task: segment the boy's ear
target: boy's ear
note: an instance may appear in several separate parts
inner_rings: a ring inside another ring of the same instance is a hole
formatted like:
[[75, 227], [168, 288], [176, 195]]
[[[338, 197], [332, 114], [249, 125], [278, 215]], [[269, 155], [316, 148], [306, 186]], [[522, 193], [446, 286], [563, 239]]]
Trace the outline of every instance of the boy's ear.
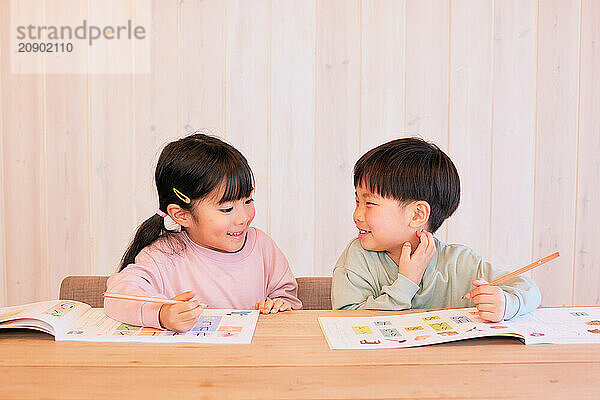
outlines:
[[417, 229], [426, 227], [430, 216], [431, 208], [427, 201], [420, 200], [414, 202], [411, 204], [412, 216], [409, 225], [411, 227]]
[[174, 204], [169, 204], [167, 207], [167, 212], [173, 221], [184, 227], [190, 227], [192, 223], [192, 216], [190, 212], [182, 208], [178, 205]]

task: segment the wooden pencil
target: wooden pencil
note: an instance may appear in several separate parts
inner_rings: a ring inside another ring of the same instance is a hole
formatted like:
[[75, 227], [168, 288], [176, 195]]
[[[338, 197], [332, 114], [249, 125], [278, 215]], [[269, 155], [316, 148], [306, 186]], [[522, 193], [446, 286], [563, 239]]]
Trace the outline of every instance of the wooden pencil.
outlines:
[[[537, 267], [547, 262], [559, 257], [559, 252], [555, 252], [530, 264], [518, 269], [495, 280], [489, 283], [488, 285], [497, 285], [528, 271]], [[472, 290], [466, 293], [463, 297], [464, 298], [474, 290], [473, 288]]]
[[[126, 300], [139, 301], [159, 303], [166, 304], [175, 304], [187, 301], [188, 300], [181, 300], [167, 299], [151, 297], [139, 296], [122, 294], [114, 293], [104, 293], [104, 297], [111, 298], [121, 299]], [[208, 306], [205, 304], [199, 304], [204, 307]]]

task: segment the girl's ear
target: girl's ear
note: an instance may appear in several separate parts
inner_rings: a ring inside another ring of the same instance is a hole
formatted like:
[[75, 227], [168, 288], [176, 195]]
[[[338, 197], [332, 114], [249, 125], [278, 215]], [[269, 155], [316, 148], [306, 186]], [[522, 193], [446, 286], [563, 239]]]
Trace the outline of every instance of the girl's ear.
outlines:
[[426, 227], [429, 219], [431, 210], [428, 202], [421, 200], [413, 202], [410, 206], [412, 211], [412, 217], [410, 221], [409, 226], [416, 229], [421, 229]]
[[167, 207], [167, 212], [173, 221], [180, 225], [184, 227], [190, 227], [192, 223], [192, 216], [190, 212], [182, 208], [178, 205], [174, 204], [169, 204]]

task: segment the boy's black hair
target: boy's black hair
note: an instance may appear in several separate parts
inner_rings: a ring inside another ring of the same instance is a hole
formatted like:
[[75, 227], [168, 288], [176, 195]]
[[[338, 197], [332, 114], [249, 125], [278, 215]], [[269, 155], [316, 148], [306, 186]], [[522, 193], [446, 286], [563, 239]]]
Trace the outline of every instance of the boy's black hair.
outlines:
[[[197, 200], [203, 199], [215, 190], [223, 187], [223, 193], [218, 201], [220, 203], [247, 198], [251, 196], [254, 186], [254, 177], [245, 157], [234, 147], [217, 138], [203, 134], [197, 133], [167, 144], [162, 151], [157, 163], [155, 174], [155, 181], [158, 193], [159, 209], [166, 214], [168, 204], [175, 204], [191, 212]], [[119, 268], [119, 272], [135, 261], [135, 258], [143, 248], [151, 244], [160, 237], [172, 234], [172, 232], [165, 229], [163, 223], [163, 218], [155, 214], [139, 225], [133, 240], [123, 256]]]
[[402, 203], [413, 201], [423, 200], [430, 204], [431, 210], [427, 229], [432, 233], [436, 231], [447, 218], [451, 216], [458, 206], [460, 198], [460, 181], [458, 173], [451, 159], [440, 149], [434, 144], [415, 137], [393, 140], [370, 150], [357, 161], [354, 168], [354, 187], [364, 184], [371, 192], [387, 198], [392, 198]]

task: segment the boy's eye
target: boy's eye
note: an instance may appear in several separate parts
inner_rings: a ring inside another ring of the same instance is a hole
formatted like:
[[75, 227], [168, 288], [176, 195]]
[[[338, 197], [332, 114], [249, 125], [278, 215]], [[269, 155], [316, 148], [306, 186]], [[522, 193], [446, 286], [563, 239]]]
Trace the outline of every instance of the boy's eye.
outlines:
[[368, 205], [378, 205], [376, 203], [370, 202], [365, 203]]
[[245, 204], [250, 204], [255, 200], [251, 198], [247, 200], [246, 199]]
[[228, 213], [232, 211], [233, 209], [233, 207], [228, 207], [230, 208], [220, 209], [220, 211], [224, 213]]

